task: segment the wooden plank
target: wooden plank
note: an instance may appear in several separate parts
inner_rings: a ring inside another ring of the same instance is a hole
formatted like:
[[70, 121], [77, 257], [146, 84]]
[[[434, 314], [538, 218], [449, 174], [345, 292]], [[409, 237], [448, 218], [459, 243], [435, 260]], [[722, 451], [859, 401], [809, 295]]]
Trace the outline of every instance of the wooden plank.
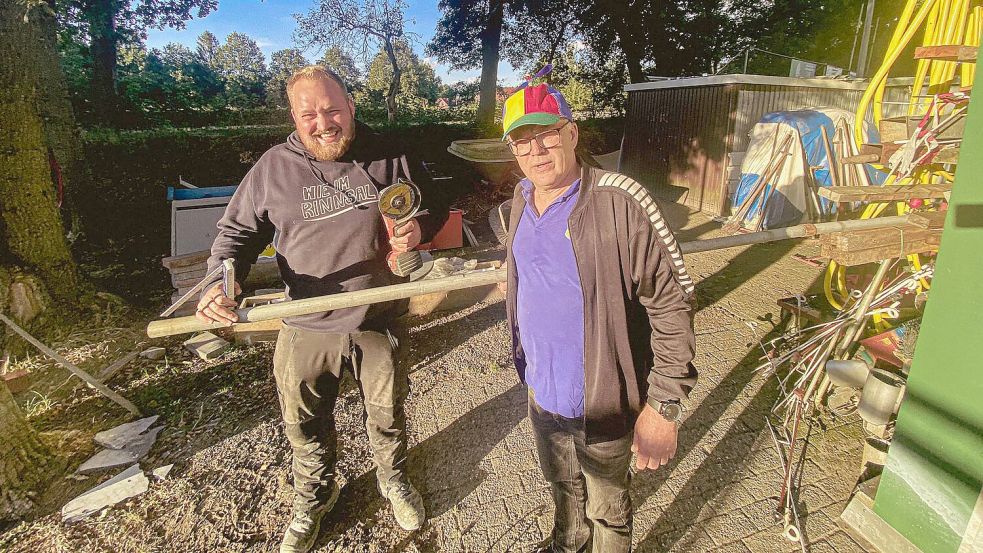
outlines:
[[[907, 141], [916, 131], [924, 116], [908, 116], [881, 119], [879, 126], [880, 140], [884, 145], [898, 141]], [[963, 114], [956, 117], [937, 133], [936, 139], [940, 140], [959, 139], [964, 136], [966, 116]]]
[[904, 201], [917, 198], [926, 199], [939, 199], [944, 198], [944, 193], [951, 190], [952, 184], [935, 184], [931, 185], [904, 185], [821, 187], [818, 192], [820, 196], [835, 202], [851, 202], [858, 201], [867, 202]]
[[902, 147], [902, 143], [887, 143], [883, 145], [880, 153], [881, 155], [880, 163], [883, 165], [888, 165], [890, 162], [890, 158]]
[[207, 251], [203, 251], [161, 258], [161, 262], [163, 266], [169, 269], [177, 267], [183, 267], [207, 261], [208, 258], [211, 252]]
[[846, 251], [858, 251], [877, 247], [894, 245], [900, 247], [901, 242], [924, 241], [941, 231], [927, 229], [909, 224], [895, 227], [875, 229], [849, 231], [830, 234], [820, 237], [820, 243], [825, 244]]
[[882, 144], [889, 144], [898, 141], [907, 141], [917, 125], [917, 121], [912, 122], [909, 118], [899, 117], [897, 118], [886, 118], [881, 120], [879, 124], [879, 134]]
[[974, 46], [954, 45], [940, 45], [936, 46], [930, 46], [916, 47], [914, 55], [914, 59], [927, 59], [964, 62], [975, 62], [978, 54], [978, 47]]
[[935, 211], [933, 212], [917, 212], [909, 214], [909, 224], [925, 229], [941, 229], [943, 226], [947, 211]]
[[932, 159], [932, 163], [946, 163], [957, 164], [959, 159], [960, 149], [958, 146], [950, 146], [939, 151]]
[[841, 158], [841, 163], [845, 165], [848, 164], [858, 164], [875, 163], [879, 162], [881, 157], [880, 153], [875, 153], [873, 154], [862, 154], [853, 156], [849, 156]]
[[902, 244], [900, 238], [896, 244], [888, 245], [861, 250], [847, 251], [828, 244], [821, 244], [821, 255], [828, 257], [840, 265], [853, 266], [876, 262], [886, 259], [900, 258], [911, 254], [937, 251], [939, 245], [929, 240], [907, 241]]

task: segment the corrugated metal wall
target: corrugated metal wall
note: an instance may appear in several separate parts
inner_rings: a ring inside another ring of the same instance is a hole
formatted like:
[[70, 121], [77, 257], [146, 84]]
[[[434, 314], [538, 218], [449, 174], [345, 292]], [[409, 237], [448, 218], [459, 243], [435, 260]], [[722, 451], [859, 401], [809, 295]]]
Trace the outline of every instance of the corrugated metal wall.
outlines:
[[[745, 83], [635, 90], [629, 92], [621, 169], [661, 197], [713, 215], [722, 215], [728, 211], [727, 154], [745, 151], [752, 126], [768, 113], [817, 107], [832, 107], [854, 112], [864, 91], [851, 89], [750, 84]], [[909, 92], [903, 85], [887, 88], [884, 101], [902, 102], [907, 100]], [[903, 105], [884, 104], [885, 117], [903, 114]]]
[[696, 209], [711, 212], [719, 210], [726, 200], [723, 175], [729, 143], [730, 116], [736, 105], [738, 88], [734, 85], [711, 86], [632, 91], [629, 96], [621, 169], [660, 196]]

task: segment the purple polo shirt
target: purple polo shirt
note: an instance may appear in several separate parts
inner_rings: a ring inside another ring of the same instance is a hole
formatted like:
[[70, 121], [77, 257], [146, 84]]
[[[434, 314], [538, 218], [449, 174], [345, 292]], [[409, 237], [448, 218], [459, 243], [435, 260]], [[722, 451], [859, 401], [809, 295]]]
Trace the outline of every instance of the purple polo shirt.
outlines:
[[538, 405], [549, 412], [569, 418], [578, 418], [584, 416], [584, 316], [583, 293], [568, 227], [568, 220], [577, 200], [580, 184], [579, 179], [537, 217], [533, 204], [532, 184], [525, 178], [521, 183], [526, 203], [512, 243], [512, 251], [518, 276], [517, 301], [517, 319], [521, 344], [526, 356], [525, 378]]

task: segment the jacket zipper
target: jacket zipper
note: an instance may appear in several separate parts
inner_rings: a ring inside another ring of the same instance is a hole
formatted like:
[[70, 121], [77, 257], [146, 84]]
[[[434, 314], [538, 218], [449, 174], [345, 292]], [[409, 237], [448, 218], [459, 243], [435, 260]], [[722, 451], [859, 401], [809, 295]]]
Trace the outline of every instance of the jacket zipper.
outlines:
[[[583, 280], [580, 274], [580, 262], [577, 253], [577, 249], [574, 245], [574, 233], [570, 232], [571, 247], [573, 252], [578, 273], [578, 277], [581, 282], [582, 308], [584, 315], [584, 323], [582, 355], [583, 373], [584, 407], [583, 420], [585, 436], [585, 443], [587, 439], [586, 417], [587, 413], [587, 382], [586, 373], [587, 369], [586, 358], [586, 317], [587, 313], [586, 298], [583, 285]], [[584, 175], [588, 172], [583, 167], [582, 170], [579, 194], [585, 194], [585, 182]], [[569, 230], [572, 214], [568, 219], [568, 228]], [[589, 198], [585, 198], [585, 203]], [[575, 205], [574, 210], [577, 210]]]

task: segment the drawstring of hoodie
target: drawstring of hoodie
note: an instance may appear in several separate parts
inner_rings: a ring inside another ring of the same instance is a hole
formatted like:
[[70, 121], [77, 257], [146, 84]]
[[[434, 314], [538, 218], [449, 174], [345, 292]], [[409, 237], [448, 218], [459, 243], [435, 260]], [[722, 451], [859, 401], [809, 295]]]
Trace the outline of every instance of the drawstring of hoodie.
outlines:
[[[308, 164], [310, 171], [315, 178], [324, 185], [328, 186], [344, 195], [349, 204], [354, 205], [357, 199], [353, 191], [349, 189], [341, 189], [337, 187], [332, 183], [325, 179], [323, 175], [314, 165], [309, 154], [303, 151], [303, 155]], [[367, 174], [365, 171], [357, 161], [353, 160], [354, 165]]]

